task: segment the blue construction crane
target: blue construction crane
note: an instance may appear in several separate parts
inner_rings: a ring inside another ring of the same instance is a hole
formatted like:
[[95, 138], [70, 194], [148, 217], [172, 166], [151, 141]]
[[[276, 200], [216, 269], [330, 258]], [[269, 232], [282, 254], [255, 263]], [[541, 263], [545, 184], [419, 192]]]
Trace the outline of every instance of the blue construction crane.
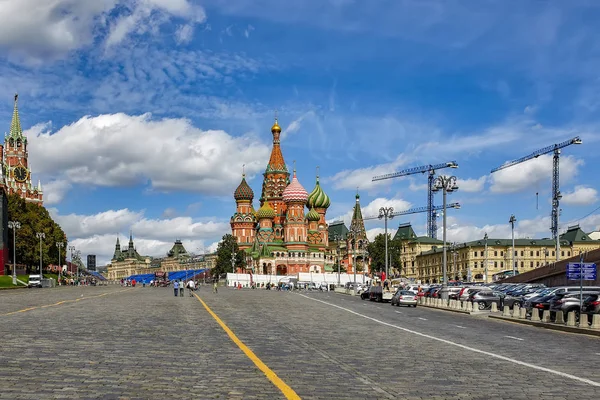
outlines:
[[434, 204], [434, 197], [433, 184], [436, 170], [446, 168], [458, 168], [458, 165], [456, 161], [452, 161], [433, 165], [428, 165], [411, 168], [384, 175], [372, 177], [372, 181], [376, 181], [393, 178], [411, 175], [419, 173], [428, 173], [428, 204], [427, 209], [428, 213], [427, 218], [427, 236], [433, 238], [437, 238], [437, 216]]
[[[395, 212], [391, 214], [390, 218], [396, 216], [412, 214], [419, 213], [428, 212], [430, 208], [428, 207], [421, 207]], [[451, 203], [447, 204], [446, 208], [460, 209], [460, 203]], [[443, 209], [443, 206], [435, 206], [431, 209], [435, 212]], [[362, 219], [367, 220], [377, 219], [380, 217], [378, 216], [370, 216]]]
[[529, 155], [506, 163], [501, 166], [491, 170], [492, 173], [502, 170], [540, 156], [541, 155], [553, 152], [552, 195], [552, 207], [551, 216], [552, 222], [551, 231], [553, 239], [556, 241], [556, 260], [559, 260], [560, 243], [558, 230], [559, 210], [559, 203], [562, 196], [561, 195], [559, 187], [559, 165], [560, 149], [575, 144], [582, 144], [582, 140], [577, 136], [572, 139], [537, 150]]

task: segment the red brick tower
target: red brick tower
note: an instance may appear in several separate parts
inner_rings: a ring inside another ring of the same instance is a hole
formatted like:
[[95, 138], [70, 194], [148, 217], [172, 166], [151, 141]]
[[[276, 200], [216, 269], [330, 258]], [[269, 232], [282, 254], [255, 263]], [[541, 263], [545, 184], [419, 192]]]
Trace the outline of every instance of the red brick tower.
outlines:
[[252, 202], [255, 195], [245, 179], [245, 174], [243, 174], [241, 182], [234, 192], [234, 197], [236, 201], [236, 212], [231, 218], [230, 222], [232, 230], [232, 234], [237, 240], [240, 249], [243, 250], [252, 246], [255, 235], [255, 229], [257, 221], [256, 214], [253, 208]]
[[3, 159], [3, 168], [4, 184], [6, 191], [10, 194], [16, 193], [27, 201], [36, 203], [41, 207], [43, 204], [43, 193], [40, 180], [35, 187], [31, 180], [31, 173], [28, 162], [27, 138], [23, 135], [18, 110], [18, 95], [15, 93], [14, 102], [14, 109], [9, 133], [5, 138], [2, 155]]

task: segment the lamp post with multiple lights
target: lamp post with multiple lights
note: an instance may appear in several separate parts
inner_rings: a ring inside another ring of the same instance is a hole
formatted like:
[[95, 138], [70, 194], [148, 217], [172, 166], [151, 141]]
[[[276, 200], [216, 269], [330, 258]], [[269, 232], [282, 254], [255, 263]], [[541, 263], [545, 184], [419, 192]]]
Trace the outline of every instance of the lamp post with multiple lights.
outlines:
[[378, 219], [384, 219], [385, 233], [385, 267], [386, 279], [389, 279], [389, 270], [388, 247], [388, 219], [393, 219], [393, 211], [394, 211], [393, 207], [381, 207], [379, 210], [379, 214]]
[[59, 277], [58, 275], [59, 284], [60, 286], [62, 269], [61, 260], [61, 250], [64, 246], [64, 243], [62, 242], [56, 242], [56, 245], [58, 249], [59, 271]]
[[43, 263], [42, 256], [43, 258], [42, 251], [42, 242], [44, 238], [45, 240], [45, 233], [43, 232], [38, 232], [37, 231], [36, 236], [40, 241], [40, 264], [39, 268], [40, 272], [40, 279], [43, 279], [42, 264]]
[[458, 190], [457, 179], [455, 176], [438, 176], [434, 181], [434, 186], [433, 191], [436, 192], [442, 190], [443, 196], [443, 258], [442, 271], [443, 279], [441, 292], [443, 301], [448, 301], [448, 292], [447, 288], [448, 284], [447, 269], [447, 245], [446, 241], [447, 229], [447, 193], [451, 193]]
[[17, 285], [16, 268], [16, 230], [21, 228], [20, 222], [16, 221], [9, 221], [8, 223], [8, 227], [13, 230], [13, 271], [12, 275], [13, 285]]
[[515, 252], [515, 248], [514, 229], [514, 225], [516, 221], [517, 221], [515, 216], [511, 215], [509, 222], [511, 224], [512, 244], [512, 264], [513, 276], [516, 276], [516, 271]]

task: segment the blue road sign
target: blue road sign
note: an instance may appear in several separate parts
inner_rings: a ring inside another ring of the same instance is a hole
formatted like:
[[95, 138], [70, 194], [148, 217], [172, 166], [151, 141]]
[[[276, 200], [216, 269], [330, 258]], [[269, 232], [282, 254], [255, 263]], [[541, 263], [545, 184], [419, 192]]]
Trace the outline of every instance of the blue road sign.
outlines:
[[567, 280], [597, 280], [597, 268], [596, 264], [592, 263], [568, 263], [567, 266]]

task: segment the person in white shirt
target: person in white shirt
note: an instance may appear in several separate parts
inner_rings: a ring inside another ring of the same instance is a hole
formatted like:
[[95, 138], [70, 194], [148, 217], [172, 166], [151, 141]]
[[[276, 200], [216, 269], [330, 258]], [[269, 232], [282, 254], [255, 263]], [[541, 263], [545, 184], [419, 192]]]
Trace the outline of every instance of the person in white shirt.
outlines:
[[195, 289], [195, 284], [193, 280], [190, 280], [187, 285], [189, 290], [189, 293], [190, 297], [193, 297], [193, 292]]

